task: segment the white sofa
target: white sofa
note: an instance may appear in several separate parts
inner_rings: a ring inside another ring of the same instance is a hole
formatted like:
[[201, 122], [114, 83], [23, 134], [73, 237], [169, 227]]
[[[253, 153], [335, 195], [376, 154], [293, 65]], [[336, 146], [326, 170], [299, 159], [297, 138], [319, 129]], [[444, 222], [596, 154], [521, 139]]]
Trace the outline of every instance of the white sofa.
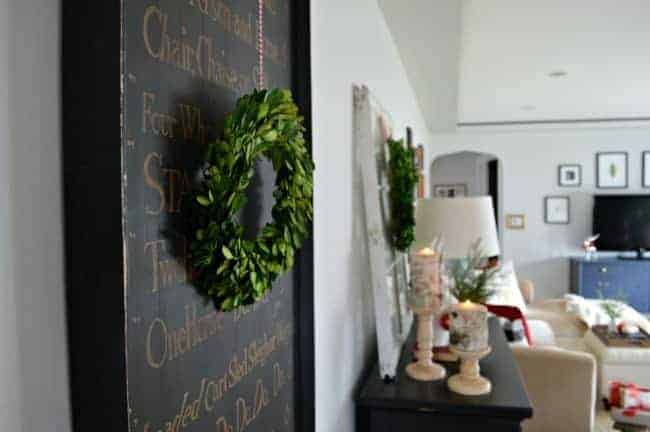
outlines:
[[531, 347], [513, 346], [512, 350], [533, 407], [533, 417], [523, 423], [523, 432], [591, 432], [594, 425], [596, 394], [596, 363], [594, 357], [588, 353], [571, 351], [547, 346], [535, 346]]
[[534, 302], [534, 285], [526, 280], [519, 284], [511, 264], [506, 264], [506, 274], [501, 282], [497, 292], [490, 302], [496, 304], [504, 304], [519, 307], [526, 317], [531, 331], [533, 347], [526, 344], [512, 345], [512, 351], [533, 406], [533, 417], [523, 423], [523, 432], [592, 432], [595, 420], [596, 386], [596, 362], [594, 356], [584, 350], [581, 341], [587, 327], [578, 320], [566, 313], [565, 303], [553, 300]]
[[[580, 318], [577, 313], [567, 311], [576, 311], [576, 298], [570, 298], [534, 301], [534, 285], [529, 281], [522, 281], [519, 289], [526, 304], [524, 313], [531, 329], [534, 347], [513, 347], [513, 352], [532, 401], [535, 411], [534, 418], [524, 424], [524, 432], [551, 431], [593, 431], [596, 401], [607, 393], [607, 381], [614, 379], [644, 384], [650, 381], [650, 369], [644, 366], [649, 358], [648, 353], [635, 350], [612, 350], [593, 340], [589, 327], [597, 322], [594, 311]], [[630, 307], [624, 307], [623, 319], [650, 331], [650, 321]]]

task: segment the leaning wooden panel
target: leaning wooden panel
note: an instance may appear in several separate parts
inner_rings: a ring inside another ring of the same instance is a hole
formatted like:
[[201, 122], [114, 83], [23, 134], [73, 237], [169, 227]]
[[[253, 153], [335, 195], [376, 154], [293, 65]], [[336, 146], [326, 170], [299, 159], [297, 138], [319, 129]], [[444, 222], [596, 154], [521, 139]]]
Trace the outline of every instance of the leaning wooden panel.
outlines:
[[354, 103], [354, 141], [359, 179], [363, 201], [365, 229], [363, 235], [367, 242], [369, 290], [373, 298], [378, 344], [380, 373], [382, 377], [395, 378], [400, 352], [412, 324], [412, 314], [406, 303], [408, 276], [408, 268], [405, 254], [399, 252], [391, 246], [387, 228], [390, 217], [390, 209], [388, 203], [389, 186], [387, 181], [385, 144], [390, 132], [389, 117], [371, 95], [367, 87], [355, 87], [353, 91]]

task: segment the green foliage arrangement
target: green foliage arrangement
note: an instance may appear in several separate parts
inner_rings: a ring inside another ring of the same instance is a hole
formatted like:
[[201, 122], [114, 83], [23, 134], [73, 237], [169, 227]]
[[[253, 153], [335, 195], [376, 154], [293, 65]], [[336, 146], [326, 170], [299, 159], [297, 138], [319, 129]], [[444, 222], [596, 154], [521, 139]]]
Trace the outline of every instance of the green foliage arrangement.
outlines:
[[498, 267], [492, 268], [483, 268], [487, 262], [487, 256], [485, 256], [481, 248], [481, 241], [477, 240], [471, 247], [466, 260], [458, 260], [453, 264], [450, 272], [453, 284], [450, 292], [459, 302], [470, 301], [474, 303], [486, 303], [489, 298], [494, 294], [495, 290], [490, 288], [492, 282], [501, 276], [501, 271]]
[[407, 251], [414, 240], [415, 217], [414, 210], [414, 189], [418, 181], [418, 175], [414, 164], [415, 150], [404, 146], [403, 140], [396, 140], [389, 138], [387, 142], [389, 151], [388, 174], [390, 187], [389, 196], [391, 217], [389, 227], [393, 245], [397, 250]]
[[[226, 119], [222, 138], [207, 145], [202, 181], [192, 194], [193, 211], [190, 223], [194, 233], [191, 249], [195, 285], [216, 301], [221, 310], [229, 311], [243, 305], [251, 304], [262, 298], [279, 276], [293, 266], [296, 251], [308, 235], [310, 222], [313, 216], [313, 162], [303, 135], [303, 120], [288, 90], [275, 89], [256, 91], [239, 99], [234, 110]], [[253, 177], [255, 162], [262, 156], [270, 160], [276, 173], [272, 219], [255, 240], [244, 239], [244, 228], [237, 222], [237, 215], [247, 202], [246, 191]]]
[[611, 321], [618, 319], [622, 315], [623, 308], [626, 303], [626, 296], [624, 291], [619, 291], [616, 298], [606, 298], [601, 290], [597, 291], [600, 301], [600, 306], [604, 313], [609, 317]]

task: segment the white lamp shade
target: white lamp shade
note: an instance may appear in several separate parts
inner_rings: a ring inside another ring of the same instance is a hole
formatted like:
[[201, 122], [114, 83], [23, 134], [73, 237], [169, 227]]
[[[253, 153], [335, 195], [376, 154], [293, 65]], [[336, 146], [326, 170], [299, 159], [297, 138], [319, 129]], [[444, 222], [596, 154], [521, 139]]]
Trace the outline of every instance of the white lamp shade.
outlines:
[[492, 198], [488, 196], [481, 197], [451, 198], [435, 198], [418, 200], [416, 210], [416, 218], [415, 241], [412, 249], [416, 251], [426, 247], [431, 247], [433, 240], [439, 236], [444, 242], [444, 251], [447, 258], [463, 258], [467, 256], [471, 246], [480, 238], [482, 252], [489, 257], [500, 255], [500, 249], [496, 227]]

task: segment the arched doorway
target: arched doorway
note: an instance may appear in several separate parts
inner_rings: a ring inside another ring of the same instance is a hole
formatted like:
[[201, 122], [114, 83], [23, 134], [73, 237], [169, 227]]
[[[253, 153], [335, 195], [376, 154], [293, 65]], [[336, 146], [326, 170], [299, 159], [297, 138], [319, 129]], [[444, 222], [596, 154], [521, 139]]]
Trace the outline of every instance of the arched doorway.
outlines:
[[430, 165], [430, 189], [432, 197], [492, 196], [497, 226], [500, 233], [502, 226], [501, 212], [503, 199], [502, 188], [502, 163], [499, 158], [492, 154], [468, 151], [463, 151], [438, 156]]

